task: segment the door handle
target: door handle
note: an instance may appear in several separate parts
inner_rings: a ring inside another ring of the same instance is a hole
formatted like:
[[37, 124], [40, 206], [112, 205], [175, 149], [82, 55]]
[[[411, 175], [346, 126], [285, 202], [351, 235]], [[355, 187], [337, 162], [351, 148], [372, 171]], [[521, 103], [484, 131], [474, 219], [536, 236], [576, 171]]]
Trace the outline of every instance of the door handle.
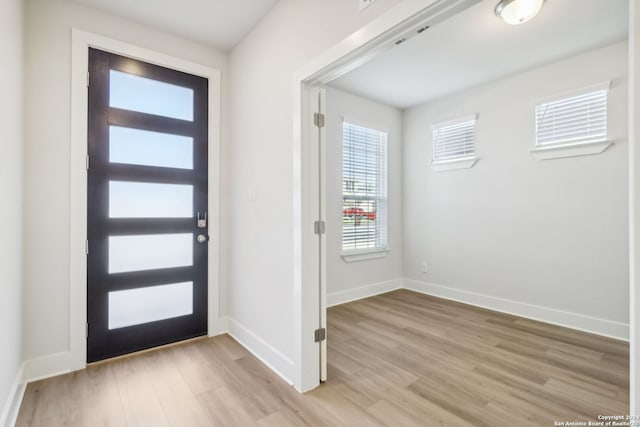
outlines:
[[207, 224], [208, 216], [206, 211], [205, 210], [204, 215], [202, 218], [200, 212], [197, 212], [197, 227], [200, 228], [207, 228]]

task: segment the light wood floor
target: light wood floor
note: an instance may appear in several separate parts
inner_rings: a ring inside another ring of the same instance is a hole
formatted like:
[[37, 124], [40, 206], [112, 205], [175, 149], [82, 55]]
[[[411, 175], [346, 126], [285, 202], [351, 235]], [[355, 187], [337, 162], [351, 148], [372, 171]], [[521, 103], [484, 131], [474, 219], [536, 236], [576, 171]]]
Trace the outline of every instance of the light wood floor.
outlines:
[[628, 344], [617, 341], [405, 291], [396, 291], [386, 294], [329, 309], [329, 381], [313, 391], [301, 396], [227, 335], [205, 339], [91, 366], [85, 370], [33, 383], [28, 386], [18, 420], [18, 426], [232, 426], [433, 426], [554, 426], [553, 421], [592, 420], [599, 415], [628, 414]]

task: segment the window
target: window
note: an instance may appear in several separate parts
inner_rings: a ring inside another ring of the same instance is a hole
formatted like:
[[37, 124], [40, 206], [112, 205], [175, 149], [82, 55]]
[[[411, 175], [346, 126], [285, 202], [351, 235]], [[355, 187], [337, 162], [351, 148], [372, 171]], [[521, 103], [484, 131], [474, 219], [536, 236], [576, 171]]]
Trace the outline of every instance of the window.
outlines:
[[387, 133], [348, 123], [343, 121], [343, 252], [368, 252], [387, 249]]
[[534, 148], [530, 151], [535, 154], [543, 153], [542, 158], [568, 157], [569, 156], [600, 153], [610, 145], [607, 133], [607, 105], [610, 82], [604, 83], [586, 88], [561, 97], [556, 97], [536, 105], [535, 112], [536, 123]]
[[579, 143], [600, 142], [607, 140], [607, 105], [608, 83], [607, 86], [576, 95], [542, 103], [536, 106], [536, 139], [535, 143], [536, 147], [555, 145], [563, 145]]
[[432, 125], [433, 149], [432, 164], [436, 170], [465, 168], [472, 167], [475, 162], [475, 127], [476, 117], [472, 116]]

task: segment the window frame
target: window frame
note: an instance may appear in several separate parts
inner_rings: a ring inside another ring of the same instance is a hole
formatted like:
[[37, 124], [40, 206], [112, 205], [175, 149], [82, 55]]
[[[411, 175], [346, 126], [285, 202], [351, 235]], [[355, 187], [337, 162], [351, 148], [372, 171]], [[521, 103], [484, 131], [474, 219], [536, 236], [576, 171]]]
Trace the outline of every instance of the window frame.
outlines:
[[[383, 242], [376, 241], [375, 247], [359, 249], [345, 249], [344, 244], [344, 221], [341, 230], [341, 256], [345, 262], [353, 262], [386, 257], [390, 251], [389, 245], [388, 214], [389, 207], [388, 198], [388, 148], [389, 132], [387, 129], [378, 127], [362, 121], [343, 116], [341, 124], [341, 151], [342, 159], [341, 163], [342, 173], [342, 189], [341, 218], [344, 218], [345, 199], [350, 199], [345, 196], [345, 168], [344, 162], [345, 140], [345, 125], [349, 125], [368, 129], [384, 136], [382, 143], [382, 158], [378, 160], [378, 168], [375, 173], [378, 177], [378, 186], [380, 181], [380, 173], [383, 173], [384, 188], [382, 192], [378, 189], [375, 196], [361, 200], [370, 200], [376, 202], [376, 227], [384, 227], [382, 233], [376, 229], [375, 234], [376, 240], [383, 236]], [[383, 171], [379, 165], [384, 164]]]
[[[431, 166], [434, 171], [442, 171], [462, 169], [467, 169], [473, 167], [478, 160], [477, 153], [477, 124], [478, 114], [463, 116], [457, 118], [444, 121], [435, 122], [431, 124]], [[456, 126], [468, 122], [473, 122], [473, 152], [471, 156], [467, 156], [440, 160], [436, 159], [436, 141], [435, 133], [445, 128]]]
[[[601, 153], [607, 149], [614, 141], [610, 138], [609, 131], [609, 103], [611, 87], [611, 80], [567, 91], [547, 97], [539, 99], [534, 103], [533, 112], [534, 130], [533, 143], [529, 150], [530, 154], [535, 157], [542, 160], [597, 154]], [[596, 139], [588, 137], [565, 142], [561, 141], [541, 144], [538, 143], [538, 115], [537, 111], [540, 106], [544, 104], [551, 103], [597, 92], [606, 90], [605, 110], [606, 108], [605, 119], [606, 130], [604, 137], [600, 139]]]

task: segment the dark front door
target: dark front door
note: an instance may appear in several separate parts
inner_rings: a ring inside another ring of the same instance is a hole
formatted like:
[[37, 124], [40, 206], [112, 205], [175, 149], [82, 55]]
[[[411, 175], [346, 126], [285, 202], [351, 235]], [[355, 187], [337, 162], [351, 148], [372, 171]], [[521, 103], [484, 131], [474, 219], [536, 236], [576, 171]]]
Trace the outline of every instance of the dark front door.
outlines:
[[203, 78], [90, 48], [89, 57], [88, 181], [88, 357], [90, 362], [207, 334], [207, 256], [208, 226], [207, 222], [208, 190], [208, 80]]

